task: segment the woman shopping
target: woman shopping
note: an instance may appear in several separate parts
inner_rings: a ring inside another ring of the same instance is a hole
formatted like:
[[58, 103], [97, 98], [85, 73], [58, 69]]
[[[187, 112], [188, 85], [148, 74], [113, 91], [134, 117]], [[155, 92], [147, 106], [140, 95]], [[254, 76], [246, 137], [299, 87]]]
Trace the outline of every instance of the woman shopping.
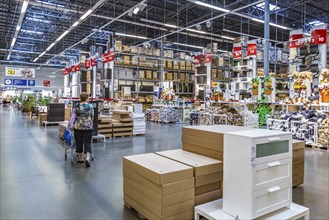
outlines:
[[[91, 147], [92, 136], [93, 126], [94, 110], [92, 105], [88, 103], [89, 94], [84, 92], [83, 91], [80, 95], [80, 100], [81, 102], [76, 105], [74, 109], [74, 110], [76, 114], [76, 118], [74, 124], [74, 134], [76, 141], [76, 151], [79, 155], [78, 163], [82, 163], [85, 162], [87, 168], [90, 167]], [[85, 155], [86, 153], [86, 159], [84, 162], [83, 157], [83, 148], [84, 150]]]

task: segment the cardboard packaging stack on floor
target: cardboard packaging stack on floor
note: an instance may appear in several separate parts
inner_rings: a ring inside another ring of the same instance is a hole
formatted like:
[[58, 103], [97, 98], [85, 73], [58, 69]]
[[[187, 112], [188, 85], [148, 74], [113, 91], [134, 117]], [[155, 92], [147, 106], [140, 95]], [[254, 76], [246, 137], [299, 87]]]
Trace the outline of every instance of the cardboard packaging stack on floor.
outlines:
[[145, 118], [145, 114], [143, 113], [133, 113], [133, 135], [141, 135], [145, 134], [146, 126]]
[[147, 219], [159, 219], [163, 220], [176, 219], [193, 219], [194, 215], [194, 186], [193, 169], [189, 166], [183, 164], [152, 153], [123, 157], [124, 195], [124, 201], [127, 206], [135, 209], [136, 211]]
[[212, 125], [210, 126], [189, 126], [183, 127], [182, 132], [182, 146], [183, 150], [189, 151], [198, 154], [210, 157], [219, 160], [223, 160], [223, 152], [224, 138], [224, 134], [228, 132], [249, 130], [253, 130], [253, 128], [249, 128], [237, 126], [219, 125]]
[[179, 149], [173, 150], [158, 152], [155, 153], [169, 159], [171, 159], [189, 166], [193, 168], [195, 181], [195, 205], [198, 205], [213, 201], [222, 198], [222, 190], [223, 169], [223, 165], [222, 161], [186, 151]]
[[112, 121], [110, 117], [108, 116], [100, 116], [98, 119], [98, 133], [99, 133], [106, 136], [106, 137], [111, 138], [112, 136], [112, 127], [111, 123]]
[[112, 137], [128, 136], [132, 136], [133, 134], [133, 119], [131, 116], [131, 112], [127, 111], [119, 110], [115, 110], [113, 111], [112, 112], [112, 126], [113, 132]]
[[295, 186], [303, 184], [304, 180], [304, 157], [305, 143], [304, 141], [294, 140], [293, 141], [293, 162], [292, 177], [293, 175], [292, 182], [293, 180], [292, 185], [294, 188]]

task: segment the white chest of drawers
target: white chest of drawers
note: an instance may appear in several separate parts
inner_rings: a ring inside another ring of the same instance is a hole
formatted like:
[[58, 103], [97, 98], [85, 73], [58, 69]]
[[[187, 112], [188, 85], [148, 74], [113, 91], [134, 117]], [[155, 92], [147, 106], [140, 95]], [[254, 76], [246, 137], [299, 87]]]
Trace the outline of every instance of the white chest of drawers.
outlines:
[[291, 204], [292, 196], [292, 139], [291, 134], [285, 132], [259, 129], [246, 131], [232, 132], [225, 134], [224, 143], [224, 157], [223, 210], [234, 217], [241, 219], [254, 219]]

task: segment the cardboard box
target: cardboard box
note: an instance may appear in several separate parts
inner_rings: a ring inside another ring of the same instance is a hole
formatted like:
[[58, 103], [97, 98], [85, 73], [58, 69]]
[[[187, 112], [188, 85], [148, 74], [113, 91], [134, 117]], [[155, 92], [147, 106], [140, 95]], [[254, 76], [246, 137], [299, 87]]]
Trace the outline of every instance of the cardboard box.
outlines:
[[197, 187], [207, 185], [213, 183], [219, 182], [223, 180], [223, 172], [216, 172], [218, 173], [214, 173], [201, 176], [195, 177], [195, 186]]
[[171, 69], [173, 68], [173, 61], [169, 60], [166, 60], [165, 63], [166, 67], [164, 68]]
[[305, 163], [304, 162], [304, 149], [300, 149], [296, 150], [293, 150], [293, 164]]
[[122, 41], [116, 40], [115, 43], [115, 51], [122, 51]]
[[221, 172], [223, 171], [223, 165], [222, 161], [221, 161], [211, 158], [197, 154], [179, 149], [175, 149], [177, 150], [173, 150], [157, 152], [155, 153], [157, 154], [167, 158], [184, 164], [193, 167], [194, 173], [194, 177]]
[[148, 153], [146, 154], [137, 155], [131, 156], [127, 156], [123, 157], [123, 166], [134, 171], [140, 175], [144, 177], [157, 184], [166, 184], [194, 178], [193, 177], [193, 169], [188, 166], [174, 161], [152, 153]]
[[305, 142], [304, 141], [296, 140], [292, 140], [293, 150], [304, 149], [305, 147]]
[[177, 61], [173, 61], [173, 69], [178, 70], [179, 68], [179, 62]]
[[222, 190], [214, 190], [216, 191], [212, 191], [204, 194], [199, 195], [195, 197], [195, 205], [198, 205], [206, 203], [222, 198]]
[[145, 187], [158, 194], [160, 194], [164, 196], [171, 194], [177, 193], [183, 191], [190, 189], [194, 189], [195, 185], [194, 182], [194, 178], [176, 182], [162, 185], [155, 184], [155, 183], [138, 174], [131, 170], [124, 167], [123, 168], [123, 175], [128, 177], [132, 180], [141, 184]]
[[223, 152], [219, 151], [212, 150], [207, 148], [200, 147], [195, 145], [184, 143], [182, 143], [182, 149], [188, 151], [198, 154], [202, 155], [216, 159], [221, 160], [223, 160]]
[[152, 51], [152, 55], [155, 56], [159, 57], [160, 55], [160, 49], [153, 49]]
[[201, 186], [195, 188], [195, 194], [196, 196], [199, 195], [213, 191], [217, 190], [222, 189], [221, 184], [222, 186], [222, 180], [221, 182], [217, 182]]
[[[124, 201], [128, 206], [132, 207], [138, 211], [141, 215], [147, 219], [159, 219], [159, 218], [146, 209], [137, 202], [128, 196], [126, 195], [124, 195]], [[192, 210], [188, 210], [180, 213], [180, 214], [169, 216], [170, 217], [161, 218], [161, 220], [175, 220], [177, 219], [186, 220], [184, 219], [189, 220], [193, 219], [194, 215], [194, 208], [190, 209]]]
[[152, 201], [147, 198], [141, 193], [137, 191], [133, 190], [128, 191], [131, 194], [124, 194], [135, 201], [145, 209], [146, 209], [151, 213], [157, 217], [156, 219], [169, 217], [175, 215], [179, 214], [186, 211], [190, 210], [194, 208], [195, 200], [193, 199], [185, 201], [180, 203], [176, 203], [176, 204], [164, 207], [159, 206]]
[[138, 47], [130, 47], [131, 51], [131, 53], [137, 54], [138, 52]]
[[173, 194], [165, 195], [158, 194], [149, 189], [141, 184], [132, 180], [125, 176], [124, 179], [124, 194], [125, 194], [129, 196], [131, 195], [135, 192], [139, 192], [145, 198], [149, 199], [152, 203], [158, 207], [165, 207], [179, 203], [189, 200], [194, 199], [194, 196], [195, 192], [194, 188], [183, 191], [178, 192]]
[[185, 70], [185, 62], [184, 61], [180, 61], [179, 64], [179, 69], [181, 70]]
[[132, 56], [132, 60], [131, 63], [132, 65], [136, 65], [137, 66], [139, 62], [138, 56]]
[[39, 114], [39, 124], [42, 124], [43, 121], [47, 121], [47, 113], [41, 113], [43, 114]]
[[182, 135], [182, 143], [185, 143], [194, 145], [205, 148], [211, 149], [217, 151], [223, 151], [223, 147], [224, 141], [220, 139], [219, 141], [215, 141], [210, 139], [203, 138], [195, 136], [186, 135]]
[[152, 79], [152, 77], [153, 75], [151, 70], [146, 70], [146, 79]]

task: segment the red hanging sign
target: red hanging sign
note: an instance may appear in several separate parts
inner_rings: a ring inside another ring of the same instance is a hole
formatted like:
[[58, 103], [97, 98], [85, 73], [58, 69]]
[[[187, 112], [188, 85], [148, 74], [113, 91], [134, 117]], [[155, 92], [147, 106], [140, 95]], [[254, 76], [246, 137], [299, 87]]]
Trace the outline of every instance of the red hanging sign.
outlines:
[[248, 44], [247, 47], [247, 56], [253, 56], [257, 55], [257, 45], [255, 44]]
[[88, 69], [89, 69], [91, 65], [91, 61], [89, 60], [85, 60], [85, 68]]
[[76, 66], [73, 65], [71, 68], [72, 72], [76, 72]]
[[96, 66], [97, 64], [97, 63], [96, 59], [91, 59], [91, 66]]
[[242, 48], [240, 47], [233, 47], [233, 58], [242, 58]]
[[302, 41], [299, 39], [303, 39], [303, 34], [294, 34], [290, 36], [289, 39], [290, 43], [289, 41], [289, 48], [298, 48], [302, 46]]
[[204, 54], [204, 63], [207, 63], [212, 62], [212, 58], [211, 54]]
[[318, 30], [313, 30], [311, 33], [312, 38], [311, 43], [311, 44], [315, 45], [313, 44], [326, 44], [327, 36], [327, 30], [325, 29], [316, 29]]
[[193, 61], [195, 65], [197, 65], [201, 64], [201, 55], [197, 55], [193, 57]]
[[113, 51], [109, 51], [109, 52], [103, 54], [102, 57], [102, 62], [105, 63], [109, 62], [114, 61], [114, 53]]
[[44, 80], [43, 82], [43, 86], [46, 87], [50, 87], [50, 80]]
[[81, 66], [82, 65], [78, 64], [74, 67], [76, 67], [76, 71], [80, 71], [81, 67]]
[[62, 72], [62, 75], [68, 75], [70, 71], [69, 68], [64, 68]]

